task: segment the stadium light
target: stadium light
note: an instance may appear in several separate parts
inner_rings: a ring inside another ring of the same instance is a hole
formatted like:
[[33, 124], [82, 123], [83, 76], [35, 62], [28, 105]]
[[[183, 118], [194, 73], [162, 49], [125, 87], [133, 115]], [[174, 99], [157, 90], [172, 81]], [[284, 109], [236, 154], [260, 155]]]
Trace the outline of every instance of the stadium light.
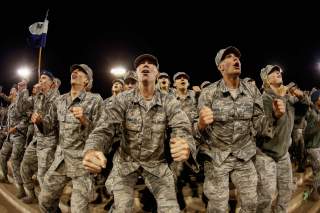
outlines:
[[111, 69], [111, 74], [115, 75], [117, 77], [125, 76], [123, 75], [126, 73], [126, 69], [125, 68], [120, 66], [121, 67], [115, 67]]
[[27, 67], [20, 67], [17, 71], [18, 75], [24, 79], [28, 79], [28, 77], [29, 77], [31, 73], [31, 69]]

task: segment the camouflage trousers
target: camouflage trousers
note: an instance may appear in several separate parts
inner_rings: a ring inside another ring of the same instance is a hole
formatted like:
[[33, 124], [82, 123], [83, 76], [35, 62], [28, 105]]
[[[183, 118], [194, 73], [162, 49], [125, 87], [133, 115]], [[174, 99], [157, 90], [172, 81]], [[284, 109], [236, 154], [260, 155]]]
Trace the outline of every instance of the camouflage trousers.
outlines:
[[62, 162], [57, 169], [52, 169], [51, 170], [52, 166], [45, 175], [43, 185], [39, 197], [39, 205], [41, 212], [50, 213], [58, 212], [57, 211], [60, 197], [66, 184], [71, 180], [73, 186], [71, 198], [71, 213], [89, 213], [89, 202], [93, 200], [94, 194], [94, 186], [93, 177], [89, 174], [77, 177], [70, 177], [66, 175], [67, 173], [64, 162]]
[[311, 148], [307, 150], [308, 154], [311, 156], [312, 162], [312, 168], [314, 176], [313, 187], [315, 191], [316, 189], [319, 194], [320, 192], [320, 158], [320, 148]]
[[55, 151], [56, 150], [55, 139], [51, 140], [50, 138], [44, 138], [44, 139], [40, 141], [40, 144], [38, 141], [37, 148], [37, 154], [38, 160], [37, 158], [38, 164], [38, 171], [37, 178], [39, 182], [41, 189], [44, 181], [44, 178], [46, 173], [50, 167], [54, 159]]
[[176, 213], [180, 212], [178, 203], [177, 202], [175, 187], [175, 183], [172, 171], [171, 171], [168, 166], [163, 176], [159, 177], [152, 174], [141, 168], [139, 170], [129, 174], [127, 176], [123, 176], [119, 174], [117, 166], [114, 165], [110, 174], [107, 180], [106, 185], [108, 191], [114, 195], [114, 203], [112, 211], [114, 213], [126, 213], [133, 212], [134, 194], [134, 188], [137, 182], [139, 174], [143, 177], [146, 185], [154, 196], [157, 202], [157, 213]]
[[278, 190], [278, 195], [276, 204], [275, 208], [275, 212], [287, 212], [288, 205], [291, 198], [293, 188], [292, 177], [292, 169], [289, 152], [277, 161], [272, 158], [261, 152], [256, 155], [255, 164], [258, 176], [258, 185], [257, 189], [258, 195], [258, 205], [257, 212], [266, 213], [270, 213], [272, 209], [272, 202], [273, 198]]
[[15, 135], [10, 135], [10, 140], [6, 140], [3, 145], [0, 152], [0, 166], [4, 174], [7, 174], [7, 162], [9, 159], [11, 153], [12, 168], [13, 170], [13, 177], [16, 184], [23, 184], [22, 177], [21, 179], [20, 169], [21, 161], [22, 161], [25, 149], [25, 137], [19, 134], [13, 134]]
[[240, 212], [250, 212], [255, 213], [257, 205], [257, 195], [256, 191], [257, 183], [257, 176], [255, 168], [253, 162], [250, 160], [246, 162], [242, 161], [231, 155], [229, 155], [225, 161], [219, 166], [218, 166], [212, 162], [206, 161], [204, 167], [205, 177], [203, 189], [204, 189], [204, 193], [209, 200], [207, 210], [208, 213], [224, 213], [228, 211], [229, 189], [229, 177], [230, 177], [238, 192], [240, 200], [241, 206]]
[[24, 187], [25, 188], [31, 191], [32, 190], [34, 189], [34, 184], [32, 180], [32, 176], [36, 173], [38, 169], [37, 162], [37, 154], [36, 150], [37, 142], [35, 139], [31, 141], [26, 150], [21, 164], [21, 175]]

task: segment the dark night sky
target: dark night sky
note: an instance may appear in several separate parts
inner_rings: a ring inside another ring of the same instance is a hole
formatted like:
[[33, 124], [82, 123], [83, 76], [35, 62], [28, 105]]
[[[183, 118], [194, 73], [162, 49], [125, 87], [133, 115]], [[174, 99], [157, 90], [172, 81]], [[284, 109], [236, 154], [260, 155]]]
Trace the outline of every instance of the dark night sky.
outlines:
[[[109, 73], [111, 67], [121, 64], [131, 70], [134, 58], [141, 53], [151, 53], [158, 57], [160, 65], [160, 71], [169, 73], [172, 77], [178, 70], [190, 73], [192, 85], [199, 85], [203, 80], [217, 81], [220, 77], [214, 63], [214, 58], [218, 50], [230, 45], [238, 47], [242, 53], [242, 77], [251, 77], [257, 80], [258, 85], [262, 84], [259, 75], [261, 68], [268, 64], [278, 64], [285, 70], [284, 79], [286, 84], [294, 80], [304, 89], [310, 89], [314, 86], [319, 86], [320, 74], [317, 64], [320, 60], [320, 33], [317, 14], [309, 13], [307, 9], [296, 11], [286, 10], [287, 15], [283, 9], [264, 10], [260, 8], [236, 11], [236, 5], [233, 10], [219, 5], [213, 8], [209, 5], [194, 6], [190, 4], [175, 8], [171, 7], [165, 7], [128, 5], [123, 9], [120, 2], [118, 6], [112, 5], [78, 6], [71, 9], [61, 6], [50, 6], [47, 45], [44, 51], [43, 67], [52, 72], [63, 81], [61, 91], [66, 92], [70, 89], [69, 81], [70, 77], [69, 66], [75, 63], [86, 63], [94, 69], [94, 92], [99, 92], [104, 98], [110, 95], [112, 77]], [[43, 21], [47, 6], [28, 9], [20, 4], [19, 8], [13, 7], [3, 8], [0, 17], [1, 28], [0, 45], [0, 85], [4, 85], [4, 90], [8, 91], [10, 86], [19, 80], [16, 74], [16, 69], [21, 65], [37, 66], [37, 51], [28, 47], [26, 40], [29, 32], [27, 27], [37, 21]], [[35, 83], [36, 73], [35, 71], [31, 83]]]

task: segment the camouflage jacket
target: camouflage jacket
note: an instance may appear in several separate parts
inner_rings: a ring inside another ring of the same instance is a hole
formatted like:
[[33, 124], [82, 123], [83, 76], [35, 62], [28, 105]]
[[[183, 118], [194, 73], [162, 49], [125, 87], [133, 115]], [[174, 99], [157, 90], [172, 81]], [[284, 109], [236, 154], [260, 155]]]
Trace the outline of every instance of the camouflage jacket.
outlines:
[[165, 141], [166, 128], [171, 128], [171, 138], [176, 137], [180, 137], [185, 139], [189, 145], [193, 158], [195, 159], [195, 151], [196, 149], [191, 130], [191, 124], [185, 113], [181, 109], [180, 105], [172, 94], [166, 94], [157, 90], [148, 108], [143, 98], [139, 93], [138, 89], [134, 89], [122, 93], [115, 97], [112, 107], [108, 110], [106, 110], [96, 129], [93, 130], [86, 142], [86, 146], [84, 153], [91, 149], [99, 150], [108, 149], [103, 146], [111, 147], [112, 143], [112, 138], [115, 133], [116, 126], [122, 123], [123, 129], [123, 139], [113, 161], [114, 165], [118, 170], [120, 176], [125, 176], [135, 171], [140, 167], [146, 170], [152, 174], [161, 177], [168, 168], [168, 162], [164, 152], [169, 148]]
[[[60, 96], [56, 101], [55, 105], [56, 113], [53, 117], [57, 119], [59, 127], [59, 148], [57, 149], [54, 162], [52, 164], [52, 169], [56, 169], [63, 160], [66, 167], [67, 175], [72, 176], [81, 176], [87, 173], [82, 164], [82, 154], [85, 144], [85, 142], [90, 132], [94, 129], [101, 114], [101, 107], [103, 102], [101, 96], [97, 94], [82, 91], [79, 96], [72, 100], [70, 92]], [[72, 107], [81, 107], [84, 109], [84, 113], [88, 121], [88, 125], [85, 126], [81, 125], [79, 120], [75, 117], [71, 111], [70, 111]]]
[[186, 113], [190, 121], [193, 122], [193, 121], [197, 116], [197, 102], [195, 97], [195, 93], [193, 91], [189, 90], [188, 89], [187, 95], [184, 99], [179, 97], [177, 94], [177, 92], [175, 92], [176, 99], [178, 100], [181, 105], [182, 110]]
[[29, 117], [27, 113], [29, 109], [30, 106], [27, 101], [28, 97], [29, 97], [29, 93], [27, 89], [24, 90], [20, 92], [19, 92], [15, 101], [9, 105], [7, 115], [7, 127], [11, 128], [16, 127], [18, 131], [14, 134], [20, 134], [26, 137], [28, 126]]
[[201, 141], [206, 143], [207, 145], [202, 147], [202, 151], [212, 159], [215, 164], [221, 165], [227, 157], [231, 154], [239, 159], [246, 161], [252, 158], [256, 153], [255, 134], [261, 134], [269, 137], [273, 137], [273, 120], [269, 120], [265, 115], [263, 109], [263, 101], [258, 88], [250, 84], [240, 80], [239, 90], [236, 98], [232, 97], [223, 79], [222, 79], [205, 88], [201, 93], [198, 103], [198, 109], [199, 111], [205, 106], [210, 108], [213, 112], [214, 122], [201, 132], [198, 128], [197, 121], [194, 125], [194, 131], [195, 137]]

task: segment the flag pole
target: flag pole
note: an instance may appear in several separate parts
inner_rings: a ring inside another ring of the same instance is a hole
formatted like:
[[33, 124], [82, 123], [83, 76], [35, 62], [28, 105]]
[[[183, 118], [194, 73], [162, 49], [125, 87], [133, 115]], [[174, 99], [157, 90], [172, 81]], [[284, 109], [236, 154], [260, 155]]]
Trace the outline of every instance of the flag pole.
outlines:
[[42, 48], [42, 47], [39, 48], [38, 63], [38, 81], [40, 81], [40, 77], [41, 63]]
[[[42, 47], [41, 45], [39, 49], [38, 62], [38, 81], [40, 81], [40, 77], [41, 65], [42, 51]], [[48, 17], [49, 9], [46, 11], [45, 21], [46, 21]]]

